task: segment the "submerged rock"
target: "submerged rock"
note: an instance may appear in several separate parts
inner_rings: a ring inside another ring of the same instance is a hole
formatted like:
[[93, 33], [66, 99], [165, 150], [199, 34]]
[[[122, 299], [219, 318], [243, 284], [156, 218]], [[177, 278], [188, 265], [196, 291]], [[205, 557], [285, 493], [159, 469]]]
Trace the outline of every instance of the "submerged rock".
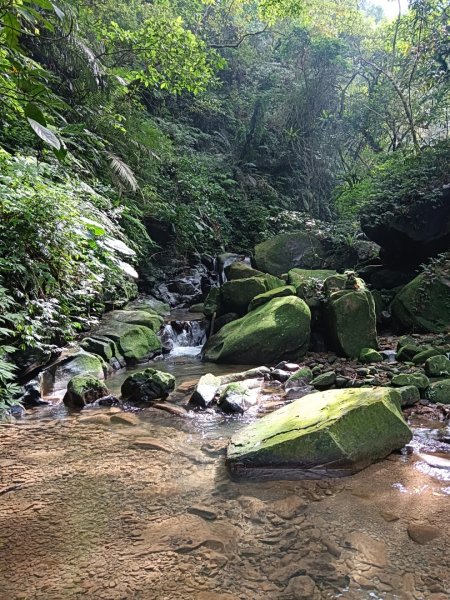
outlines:
[[175, 377], [169, 373], [156, 370], [157, 369], [147, 368], [141, 372], [130, 375], [124, 382], [121, 388], [122, 399], [129, 402], [150, 402], [157, 399], [167, 397], [170, 392], [174, 390], [175, 386]]
[[85, 406], [94, 402], [108, 395], [109, 391], [101, 380], [91, 375], [76, 375], [69, 381], [66, 393], [63, 399], [64, 404], [69, 407], [75, 409], [81, 409]]
[[306, 353], [308, 347], [310, 331], [310, 311], [305, 302], [294, 296], [284, 298], [276, 298], [241, 318], [226, 325], [207, 342], [204, 356], [207, 361], [240, 364], [251, 364], [272, 363], [285, 359], [299, 359]]
[[227, 464], [232, 474], [237, 477], [257, 477], [279, 479], [334, 477], [352, 474], [385, 457], [394, 450], [401, 448], [411, 440], [412, 434], [400, 412], [400, 397], [395, 390], [388, 388], [366, 388], [354, 390], [332, 390], [313, 394], [300, 399], [264, 417], [239, 431], [232, 437], [227, 450]]

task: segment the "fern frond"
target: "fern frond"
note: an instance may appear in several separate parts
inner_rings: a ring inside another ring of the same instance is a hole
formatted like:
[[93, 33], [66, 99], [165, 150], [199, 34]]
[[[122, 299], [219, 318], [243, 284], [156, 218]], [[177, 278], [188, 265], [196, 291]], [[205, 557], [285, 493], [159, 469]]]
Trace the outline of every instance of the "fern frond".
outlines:
[[107, 152], [108, 160], [109, 158], [110, 165], [114, 173], [126, 184], [127, 184], [132, 191], [135, 192], [139, 189], [139, 186], [136, 178], [130, 166], [126, 163], [119, 157], [111, 152]]

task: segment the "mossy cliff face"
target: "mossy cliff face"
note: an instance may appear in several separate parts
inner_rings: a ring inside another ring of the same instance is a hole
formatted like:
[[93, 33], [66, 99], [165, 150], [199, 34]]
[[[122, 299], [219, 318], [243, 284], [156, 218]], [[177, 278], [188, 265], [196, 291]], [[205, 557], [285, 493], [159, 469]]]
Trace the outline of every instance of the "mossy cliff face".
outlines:
[[297, 267], [308, 269], [319, 269], [323, 266], [325, 258], [325, 251], [320, 241], [312, 235], [306, 232], [299, 231], [290, 233], [281, 234], [259, 244], [255, 248], [255, 262], [259, 270], [279, 276]]
[[423, 272], [403, 288], [396, 296], [392, 304], [392, 314], [400, 327], [408, 331], [440, 333], [450, 330], [450, 282], [443, 276], [429, 280]]
[[300, 358], [306, 353], [309, 342], [311, 313], [309, 309], [303, 301], [293, 295], [285, 298], [276, 298], [249, 313], [245, 316], [224, 326], [218, 333], [211, 337], [206, 346], [205, 353], [205, 361], [239, 364], [258, 364], [271, 363], [286, 359]]
[[412, 439], [412, 434], [400, 412], [400, 396], [395, 390], [388, 388], [367, 388], [347, 390], [331, 390], [306, 396], [262, 418], [237, 432], [231, 439], [227, 451], [227, 465], [236, 477], [253, 476], [257, 477], [280, 478], [339, 476], [351, 474], [386, 456], [396, 449], [401, 448]]

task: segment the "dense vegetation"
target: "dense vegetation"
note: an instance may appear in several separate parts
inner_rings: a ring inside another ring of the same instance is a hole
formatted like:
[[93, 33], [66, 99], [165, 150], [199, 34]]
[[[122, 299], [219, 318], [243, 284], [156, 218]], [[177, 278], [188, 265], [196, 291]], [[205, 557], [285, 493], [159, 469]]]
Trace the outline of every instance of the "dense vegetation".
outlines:
[[34, 347], [46, 353], [90, 323], [110, 304], [119, 304], [134, 293], [136, 271], [162, 250], [151, 237], [152, 223], [164, 223], [180, 256], [192, 251], [213, 252], [223, 249], [246, 250], [272, 233], [294, 229], [309, 218], [337, 223], [351, 234], [357, 224], [358, 212], [366, 202], [376, 203], [430, 186], [429, 170], [435, 182], [449, 166], [450, 23], [447, 4], [439, 0], [411, 0], [408, 13], [388, 22], [376, 8], [351, 0], [245, 0], [222, 2], [211, 0], [121, 0], [98, 2], [31, 0], [0, 0], [0, 337], [0, 404], [13, 377], [11, 365], [3, 359], [16, 348]]

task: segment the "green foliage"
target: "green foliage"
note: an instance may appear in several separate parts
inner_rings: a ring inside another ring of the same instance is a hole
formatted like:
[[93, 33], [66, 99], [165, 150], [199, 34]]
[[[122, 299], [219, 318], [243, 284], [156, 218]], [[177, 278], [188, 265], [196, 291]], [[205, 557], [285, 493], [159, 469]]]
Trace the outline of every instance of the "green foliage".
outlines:
[[413, 202], [424, 202], [432, 206], [434, 200], [440, 196], [443, 186], [448, 184], [448, 174], [450, 170], [450, 142], [442, 142], [431, 147], [426, 148], [418, 155], [411, 151], [396, 152], [373, 169], [370, 175], [357, 184], [343, 189], [337, 198], [336, 205], [341, 217], [353, 219], [363, 211], [372, 215], [375, 220], [378, 213], [384, 215], [396, 207]]
[[15, 320], [16, 344], [22, 347], [35, 346], [43, 348], [74, 336], [79, 329], [90, 324], [102, 310], [106, 301], [122, 300], [134, 292], [134, 287], [128, 280], [128, 276], [135, 277], [136, 273], [126, 260], [136, 253], [121, 240], [122, 234], [110, 202], [74, 177], [69, 178], [62, 170], [47, 163], [37, 164], [35, 160], [18, 156], [14, 158], [3, 152], [0, 159], [0, 275], [7, 284], [21, 317]]

